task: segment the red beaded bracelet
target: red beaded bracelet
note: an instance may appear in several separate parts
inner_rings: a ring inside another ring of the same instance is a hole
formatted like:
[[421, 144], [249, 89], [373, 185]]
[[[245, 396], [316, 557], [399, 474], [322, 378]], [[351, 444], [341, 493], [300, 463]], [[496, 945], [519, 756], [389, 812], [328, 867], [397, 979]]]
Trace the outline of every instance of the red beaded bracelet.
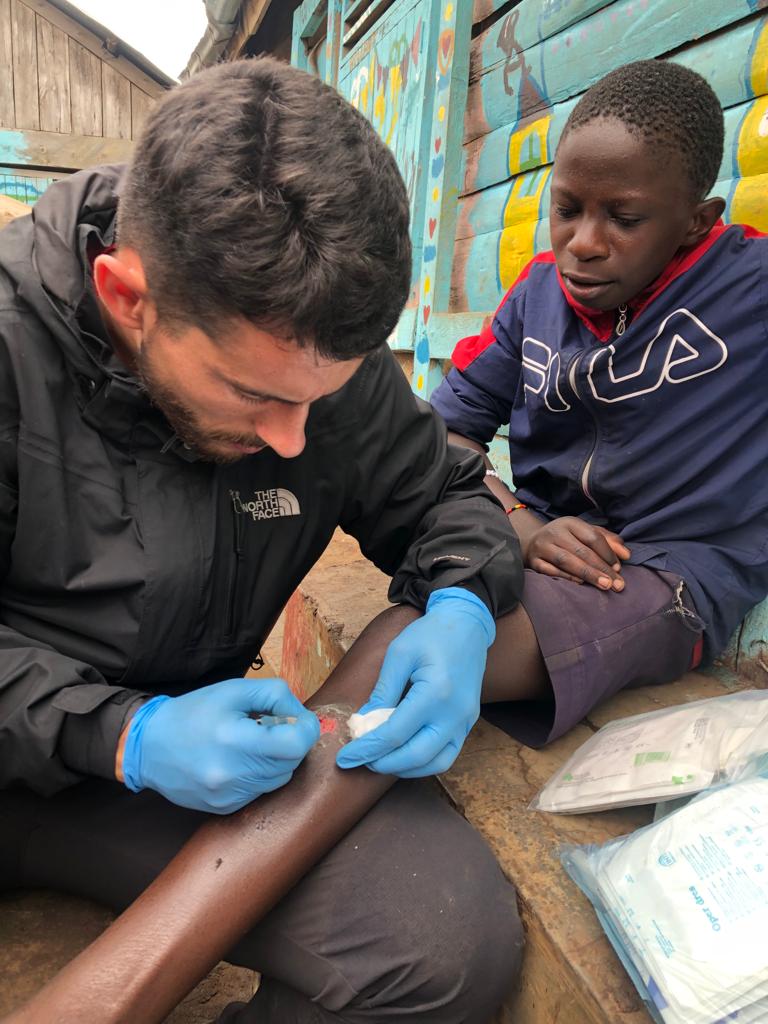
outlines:
[[522, 503], [516, 503], [509, 508], [504, 511], [508, 515], [515, 511], [523, 509], [527, 509], [526, 505]]

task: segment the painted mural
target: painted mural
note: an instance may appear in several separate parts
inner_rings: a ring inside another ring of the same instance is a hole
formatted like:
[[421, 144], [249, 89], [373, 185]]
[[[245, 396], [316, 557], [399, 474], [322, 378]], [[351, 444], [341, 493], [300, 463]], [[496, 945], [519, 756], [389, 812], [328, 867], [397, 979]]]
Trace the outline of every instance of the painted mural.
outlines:
[[21, 173], [11, 168], [0, 168], [0, 194], [4, 195], [32, 206], [51, 183], [58, 179], [55, 177], [33, 176]]

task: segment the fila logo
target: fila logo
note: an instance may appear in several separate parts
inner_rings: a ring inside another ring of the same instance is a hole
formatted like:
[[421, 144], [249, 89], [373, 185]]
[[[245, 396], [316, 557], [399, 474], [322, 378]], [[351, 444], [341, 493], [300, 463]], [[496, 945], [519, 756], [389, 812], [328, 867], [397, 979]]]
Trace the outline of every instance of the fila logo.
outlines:
[[682, 307], [670, 314], [661, 324], [656, 334], [643, 351], [638, 364], [636, 354], [628, 358], [620, 342], [594, 354], [589, 368], [588, 381], [593, 395], [599, 402], [614, 403], [638, 397], [658, 390], [665, 383], [677, 385], [710, 373], [720, 368], [728, 358], [728, 350], [723, 340], [710, 331], [696, 316]]
[[301, 510], [299, 501], [291, 491], [283, 488], [272, 488], [265, 490], [258, 490], [253, 492], [253, 498], [246, 500], [241, 499], [239, 491], [230, 491], [233, 507], [236, 514], [250, 515], [254, 521], [301, 515]]
[[547, 408], [554, 412], [566, 412], [572, 407], [563, 398], [559, 388], [560, 360], [559, 352], [553, 353], [548, 345], [532, 337], [525, 337], [522, 344], [522, 357], [524, 377], [524, 390], [539, 394], [544, 393], [544, 401]]
[[[591, 353], [587, 379], [591, 394], [597, 401], [609, 404], [633, 399], [658, 390], [665, 384], [676, 385], [690, 381], [720, 369], [729, 356], [725, 342], [711, 331], [690, 311], [680, 307], [664, 319], [654, 336], [641, 352], [628, 347], [626, 339]], [[571, 407], [562, 394], [560, 376], [560, 355], [543, 342], [531, 337], [525, 337], [522, 346], [524, 391], [543, 396], [544, 403], [550, 411], [558, 413], [567, 412]], [[570, 364], [571, 390], [575, 390], [574, 376], [582, 357], [578, 357]]]

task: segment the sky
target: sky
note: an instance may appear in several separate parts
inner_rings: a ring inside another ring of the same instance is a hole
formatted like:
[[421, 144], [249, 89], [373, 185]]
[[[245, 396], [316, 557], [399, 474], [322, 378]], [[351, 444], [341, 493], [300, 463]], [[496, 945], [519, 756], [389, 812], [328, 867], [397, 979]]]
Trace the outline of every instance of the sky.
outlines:
[[171, 77], [177, 78], [205, 31], [207, 23], [203, 0], [69, 0], [79, 9], [106, 27], [145, 56], [150, 61]]

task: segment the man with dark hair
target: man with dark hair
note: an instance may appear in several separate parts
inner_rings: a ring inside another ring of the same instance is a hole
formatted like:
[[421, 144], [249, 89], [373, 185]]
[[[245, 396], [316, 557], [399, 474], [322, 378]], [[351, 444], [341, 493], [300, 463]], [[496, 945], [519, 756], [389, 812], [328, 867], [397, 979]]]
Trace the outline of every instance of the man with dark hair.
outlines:
[[[581, 97], [564, 128], [552, 170], [550, 224], [553, 251], [538, 254], [522, 272], [485, 332], [456, 345], [453, 368], [432, 397], [455, 442], [482, 452], [501, 424], [508, 423], [514, 495], [502, 484], [488, 462], [487, 486], [501, 499], [520, 538], [526, 570], [521, 606], [499, 623], [495, 656], [483, 693], [496, 702], [484, 714], [523, 741], [537, 746], [566, 732], [599, 702], [624, 687], [673, 681], [704, 658], [716, 657], [748, 610], [768, 593], [768, 417], [763, 387], [768, 364], [765, 292], [768, 240], [750, 227], [722, 224], [725, 201], [711, 196], [723, 155], [723, 114], [716, 96], [702, 76], [674, 63], [642, 60], [611, 72]], [[504, 668], [501, 648], [515, 652]]]
[[[340, 526], [359, 540], [364, 553], [393, 578], [390, 598], [425, 610], [390, 645], [380, 674], [395, 710], [387, 723], [341, 750], [338, 762], [413, 779], [450, 766], [478, 715], [483, 671], [496, 617], [514, 607], [523, 573], [503, 510], [483, 486], [481, 459], [448, 446], [440, 419], [413, 396], [385, 342], [405, 303], [410, 280], [407, 196], [394, 160], [371, 126], [330, 88], [290, 67], [266, 59], [218, 66], [174, 90], [152, 112], [130, 168], [84, 171], [56, 185], [0, 238], [0, 649], [0, 784], [1, 876], [5, 886], [60, 886], [122, 909], [146, 886], [201, 822], [201, 812], [228, 813], [285, 784], [319, 736], [319, 724], [280, 680], [242, 679], [287, 599]], [[522, 945], [513, 892], [477, 835], [430, 792], [410, 783], [384, 800], [237, 949], [240, 961], [264, 972], [262, 987], [248, 1008], [229, 1012], [227, 1020], [486, 1022], [513, 981]], [[287, 721], [264, 726], [253, 719], [261, 712]]]

